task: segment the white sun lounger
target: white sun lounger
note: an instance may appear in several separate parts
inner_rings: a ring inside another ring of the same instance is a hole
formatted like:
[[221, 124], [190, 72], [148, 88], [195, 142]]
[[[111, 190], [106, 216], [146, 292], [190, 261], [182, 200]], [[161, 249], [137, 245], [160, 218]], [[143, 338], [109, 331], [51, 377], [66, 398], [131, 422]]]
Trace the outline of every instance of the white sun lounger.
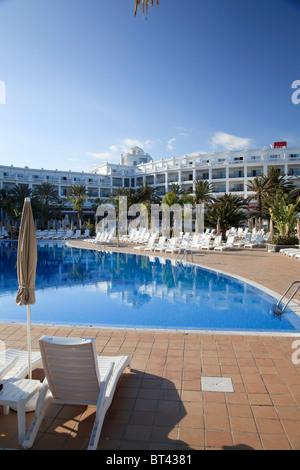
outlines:
[[229, 235], [228, 237], [225, 245], [219, 245], [214, 247], [214, 251], [215, 250], [219, 251], [218, 250], [222, 251], [227, 250], [235, 250], [236, 248], [234, 245], [235, 239], [236, 241], [236, 236], [234, 235]]
[[[28, 352], [20, 350], [12, 349], [7, 349], [0, 352], [0, 380], [5, 380], [9, 378], [26, 378], [28, 371]], [[31, 351], [31, 369], [34, 370], [42, 365], [42, 361], [41, 354], [38, 352]]]
[[244, 247], [247, 248], [260, 247], [264, 246], [263, 238], [263, 234], [259, 233], [258, 233], [253, 240], [251, 237], [251, 241], [244, 244]]
[[48, 337], [44, 336], [39, 340], [45, 374], [45, 378], [38, 399], [34, 418], [23, 444], [24, 449], [32, 447], [35, 438], [48, 408], [50, 404], [62, 404], [96, 406], [96, 416], [89, 443], [88, 450], [95, 450], [97, 447], [105, 415], [112, 401], [117, 383], [124, 370], [130, 366], [130, 360], [128, 356], [109, 357], [97, 356], [95, 343], [94, 339], [76, 338]]
[[295, 251], [290, 251], [288, 254], [289, 257], [293, 257], [291, 258], [298, 256], [296, 255], [300, 255], [300, 249], [295, 249]]
[[154, 251], [159, 251], [161, 252], [167, 248], [167, 242], [166, 244], [167, 237], [165, 236], [161, 236], [158, 241], [154, 249]]
[[201, 249], [205, 249], [212, 250], [216, 247], [221, 246], [222, 240], [222, 235], [217, 235], [214, 240], [212, 244], [211, 241], [212, 240], [209, 240], [201, 245]]
[[147, 244], [145, 245], [141, 245], [133, 247], [134, 250], [137, 250], [142, 251], [140, 250], [147, 251], [153, 251], [156, 244], [157, 235], [156, 233], [151, 235]]

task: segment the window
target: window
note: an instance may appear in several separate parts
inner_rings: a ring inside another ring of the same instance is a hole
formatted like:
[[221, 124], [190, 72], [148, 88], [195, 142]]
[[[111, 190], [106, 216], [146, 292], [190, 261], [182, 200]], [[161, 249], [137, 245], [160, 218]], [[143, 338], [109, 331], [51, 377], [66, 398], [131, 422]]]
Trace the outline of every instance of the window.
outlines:
[[289, 173], [288, 171], [289, 176], [295, 176], [295, 175], [299, 176], [300, 174], [300, 168], [293, 168], [289, 169]]

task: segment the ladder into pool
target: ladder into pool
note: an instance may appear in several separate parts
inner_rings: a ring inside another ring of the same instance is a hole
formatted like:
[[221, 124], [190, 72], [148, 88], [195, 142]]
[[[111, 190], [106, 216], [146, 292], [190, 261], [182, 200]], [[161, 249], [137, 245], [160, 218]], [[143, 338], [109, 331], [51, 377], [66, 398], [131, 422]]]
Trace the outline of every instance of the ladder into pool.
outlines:
[[[291, 283], [285, 292], [275, 306], [274, 309], [273, 313], [276, 315], [280, 315], [285, 312], [284, 311], [289, 303], [293, 298], [299, 289], [300, 289], [300, 281], [295, 281]], [[282, 300], [286, 295], [292, 287], [292, 286], [296, 284], [299, 284], [298, 286], [293, 293], [289, 298], [282, 308], [281, 309], [280, 304]]]

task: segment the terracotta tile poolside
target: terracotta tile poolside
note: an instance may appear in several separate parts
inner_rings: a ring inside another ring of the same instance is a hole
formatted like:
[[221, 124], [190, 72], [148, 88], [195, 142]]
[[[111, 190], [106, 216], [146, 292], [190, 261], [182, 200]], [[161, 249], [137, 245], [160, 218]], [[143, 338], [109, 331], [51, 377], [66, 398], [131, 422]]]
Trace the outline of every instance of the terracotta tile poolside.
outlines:
[[[54, 335], [95, 337], [98, 354], [130, 354], [132, 361], [132, 370], [124, 373], [118, 385], [114, 399], [105, 419], [98, 449], [115, 450], [164, 449], [168, 450], [245, 448], [260, 449], [300, 449], [300, 366], [291, 361], [293, 337], [269, 336], [225, 335], [116, 331], [93, 329], [32, 327], [33, 347], [37, 350], [37, 340], [41, 335], [50, 333]], [[94, 407], [56, 406], [50, 409], [37, 437], [33, 449], [86, 449], [94, 417]], [[7, 415], [0, 414], [0, 448], [19, 448], [16, 435], [17, 417], [13, 410]], [[26, 347], [23, 343], [27, 333], [24, 326], [3, 324], [0, 328], [0, 337], [11, 347]], [[228, 377], [232, 379], [234, 392], [213, 392], [201, 390], [201, 379], [202, 375]], [[176, 356], [181, 358], [175, 369], [168, 367]], [[43, 379], [43, 369], [34, 371], [34, 377]], [[27, 427], [33, 418], [33, 413], [26, 413]], [[261, 352], [270, 365], [265, 367], [261, 362]], [[175, 350], [178, 355], [173, 356]]]
[[[75, 328], [32, 325], [32, 348], [38, 351], [38, 338], [44, 334], [72, 336], [94, 337], [98, 354], [109, 355], [128, 354], [131, 358], [131, 370], [124, 373], [120, 380], [111, 406], [105, 418], [98, 448], [105, 450], [144, 450], [261, 449], [265, 450], [274, 449], [300, 450], [300, 365], [292, 362], [293, 342], [300, 337], [251, 334], [225, 334], [111, 330], [92, 328]], [[290, 282], [300, 277], [300, 261], [285, 258], [280, 255], [257, 250], [240, 252], [198, 255], [198, 263], [250, 278], [282, 295]], [[85, 449], [88, 443], [95, 412], [94, 407], [53, 406], [44, 420], [32, 449]], [[17, 441], [17, 415], [13, 410], [5, 416], [0, 409], [0, 448], [19, 449]], [[26, 326], [14, 324], [0, 324], [0, 338], [7, 348], [27, 349]], [[202, 391], [201, 380], [203, 376], [231, 378], [234, 392]], [[43, 370], [34, 370], [34, 378], [43, 379]], [[26, 413], [27, 429], [33, 417], [33, 413]]]

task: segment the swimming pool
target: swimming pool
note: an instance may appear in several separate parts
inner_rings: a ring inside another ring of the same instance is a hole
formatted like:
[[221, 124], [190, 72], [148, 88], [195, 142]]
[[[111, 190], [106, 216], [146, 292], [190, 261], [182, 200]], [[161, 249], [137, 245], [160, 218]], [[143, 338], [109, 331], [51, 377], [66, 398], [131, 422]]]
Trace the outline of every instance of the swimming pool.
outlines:
[[[38, 259], [36, 283], [36, 303], [31, 308], [32, 324], [83, 325], [105, 327], [184, 330], [268, 331], [293, 333], [300, 331], [299, 318], [288, 308], [282, 317], [274, 317], [271, 312], [276, 300], [268, 294], [247, 283], [224, 274], [190, 264], [176, 266], [169, 260], [150, 256], [76, 249], [53, 244], [38, 246]], [[1, 243], [0, 248], [0, 322], [26, 322], [26, 308], [15, 305], [15, 296], [18, 288], [16, 271], [17, 245], [12, 243]]]

